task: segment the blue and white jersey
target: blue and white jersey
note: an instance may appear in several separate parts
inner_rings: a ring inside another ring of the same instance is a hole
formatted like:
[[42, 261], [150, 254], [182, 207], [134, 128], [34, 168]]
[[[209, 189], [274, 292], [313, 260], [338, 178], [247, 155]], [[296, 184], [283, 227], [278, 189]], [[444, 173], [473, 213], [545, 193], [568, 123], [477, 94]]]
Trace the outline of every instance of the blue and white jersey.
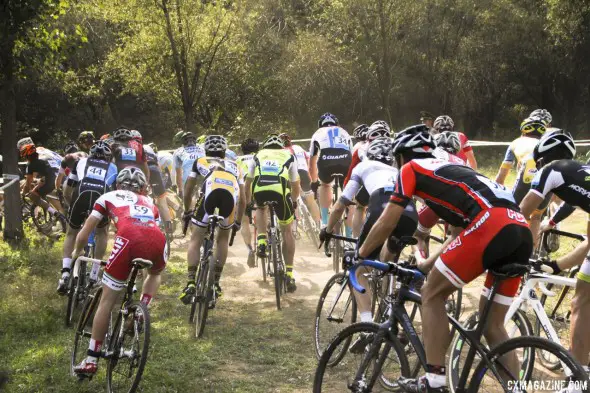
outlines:
[[327, 127], [321, 127], [313, 134], [310, 145], [310, 156], [314, 156], [318, 154], [323, 150], [344, 151], [352, 152], [352, 139], [346, 130], [337, 126], [329, 126]]
[[191, 172], [193, 164], [197, 159], [205, 156], [205, 152], [201, 145], [195, 145], [193, 146], [187, 146], [177, 149], [174, 153], [173, 160], [175, 168], [181, 168], [182, 172], [182, 183], [184, 184], [189, 176]]
[[225, 156], [226, 159], [233, 161], [237, 161], [238, 155], [233, 151], [229, 149], [226, 149]]

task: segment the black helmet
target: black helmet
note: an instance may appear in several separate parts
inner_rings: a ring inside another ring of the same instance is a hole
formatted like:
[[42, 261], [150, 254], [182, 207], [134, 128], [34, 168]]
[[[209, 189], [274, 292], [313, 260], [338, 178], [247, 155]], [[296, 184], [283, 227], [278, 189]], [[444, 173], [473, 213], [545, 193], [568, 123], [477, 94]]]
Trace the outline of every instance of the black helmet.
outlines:
[[90, 148], [90, 152], [89, 153], [91, 158], [100, 158], [108, 161], [111, 159], [112, 153], [110, 146], [104, 141], [98, 141]]
[[560, 129], [544, 134], [539, 140], [533, 151], [533, 158], [537, 164], [538, 169], [551, 161], [563, 159], [573, 159], [576, 153], [575, 142], [570, 134]]
[[366, 157], [370, 160], [380, 161], [381, 162], [390, 165], [394, 162], [393, 151], [393, 143], [390, 137], [381, 137], [372, 141], [367, 148]]
[[358, 141], [365, 141], [366, 139], [367, 132], [368, 128], [369, 128], [367, 124], [362, 124], [358, 126], [353, 130], [353, 137]]
[[195, 145], [197, 140], [196, 136], [193, 133], [189, 132], [185, 132], [181, 137], [182, 144], [186, 146], [191, 145]]
[[457, 133], [452, 131], [444, 131], [434, 136], [437, 146], [441, 148], [447, 152], [451, 154], [457, 154], [461, 149], [461, 145], [460, 140]]
[[242, 153], [246, 155], [249, 154], [253, 154], [259, 151], [259, 142], [251, 138], [247, 138], [241, 143], [241, 147]]
[[322, 115], [321, 115], [319, 120], [318, 121], [318, 128], [324, 127], [332, 125], [332, 126], [336, 126], [339, 124], [338, 120], [336, 116], [328, 112], [327, 112]]
[[79, 134], [78, 138], [78, 142], [81, 143], [94, 143], [95, 139], [96, 139], [94, 134], [93, 131], [83, 131]]
[[393, 151], [394, 155], [407, 152], [419, 154], [431, 154], [431, 152], [436, 146], [432, 136], [429, 132], [429, 128], [423, 124], [419, 124], [407, 128], [396, 134], [393, 143]]
[[379, 121], [373, 123], [366, 132], [366, 140], [370, 142], [378, 138], [387, 137], [391, 137], [391, 133], [388, 126], [385, 122]]
[[71, 141], [70, 141], [65, 145], [64, 150], [65, 154], [71, 154], [80, 151], [80, 149], [76, 143], [77, 142]]

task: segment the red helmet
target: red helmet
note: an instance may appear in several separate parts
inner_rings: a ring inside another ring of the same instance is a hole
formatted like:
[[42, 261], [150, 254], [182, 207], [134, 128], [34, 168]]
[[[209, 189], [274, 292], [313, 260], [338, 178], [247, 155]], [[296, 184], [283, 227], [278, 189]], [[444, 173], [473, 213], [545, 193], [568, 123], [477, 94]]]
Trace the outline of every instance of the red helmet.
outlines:
[[292, 144], [291, 137], [286, 133], [282, 133], [278, 136], [283, 140], [285, 147], [291, 146]]
[[20, 156], [25, 159], [30, 157], [36, 153], [36, 146], [33, 144], [28, 144], [20, 147]]

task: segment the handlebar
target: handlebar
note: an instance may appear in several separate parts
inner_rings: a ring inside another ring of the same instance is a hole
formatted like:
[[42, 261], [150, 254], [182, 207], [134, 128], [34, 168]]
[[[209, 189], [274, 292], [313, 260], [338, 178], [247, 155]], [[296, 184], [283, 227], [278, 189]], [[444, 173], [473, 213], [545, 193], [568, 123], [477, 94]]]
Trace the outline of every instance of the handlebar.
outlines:
[[229, 246], [231, 247], [233, 244], [235, 236], [237, 232], [237, 230], [235, 226], [233, 226], [232, 229], [231, 238], [230, 236]]
[[354, 289], [361, 293], [365, 293], [366, 289], [359, 284], [356, 275], [356, 270], [362, 266], [368, 266], [387, 273], [391, 273], [398, 277], [402, 278], [419, 279], [424, 278], [424, 276], [420, 271], [404, 268], [394, 263], [385, 263], [375, 260], [363, 260], [363, 261], [353, 266], [349, 271], [350, 282]]
[[83, 262], [88, 262], [102, 266], [106, 266], [107, 264], [107, 262], [99, 259], [91, 258], [83, 256], [79, 256], [78, 259], [79, 260]]
[[586, 239], [586, 237], [582, 235], [559, 230], [555, 229], [551, 229], [545, 232], [548, 233], [552, 233], [561, 236], [567, 237], [581, 241], [587, 240]]
[[326, 235], [328, 236], [327, 240], [323, 242], [319, 245], [318, 249], [322, 247], [323, 244], [324, 248], [324, 252], [327, 257], [331, 257], [331, 253], [329, 251], [329, 243], [330, 239], [334, 239], [339, 240], [355, 243], [359, 239], [339, 235], [335, 234], [331, 234], [327, 233]]

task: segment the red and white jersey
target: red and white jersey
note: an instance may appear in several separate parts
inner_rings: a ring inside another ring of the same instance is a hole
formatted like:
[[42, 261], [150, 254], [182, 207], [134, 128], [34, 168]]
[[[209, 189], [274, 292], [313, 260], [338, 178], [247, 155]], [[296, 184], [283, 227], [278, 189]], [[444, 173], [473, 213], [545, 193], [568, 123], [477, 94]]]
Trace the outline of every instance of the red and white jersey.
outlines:
[[308, 172], [308, 164], [309, 156], [308, 152], [298, 145], [292, 145], [284, 148], [290, 152], [296, 157], [297, 167], [299, 171], [304, 171]]
[[472, 151], [473, 149], [468, 139], [465, 134], [460, 132], [456, 132], [458, 136], [460, 141], [461, 147], [460, 151], [456, 155], [465, 162], [467, 162], [467, 158], [466, 153]]
[[131, 191], [123, 190], [115, 190], [107, 193], [101, 196], [95, 203], [91, 215], [99, 219], [108, 216], [115, 224], [118, 234], [128, 233], [130, 231], [137, 231], [136, 235], [143, 236], [150, 236], [151, 229], [159, 230], [156, 220], [159, 218], [159, 213], [157, 208], [149, 197], [137, 194]]

